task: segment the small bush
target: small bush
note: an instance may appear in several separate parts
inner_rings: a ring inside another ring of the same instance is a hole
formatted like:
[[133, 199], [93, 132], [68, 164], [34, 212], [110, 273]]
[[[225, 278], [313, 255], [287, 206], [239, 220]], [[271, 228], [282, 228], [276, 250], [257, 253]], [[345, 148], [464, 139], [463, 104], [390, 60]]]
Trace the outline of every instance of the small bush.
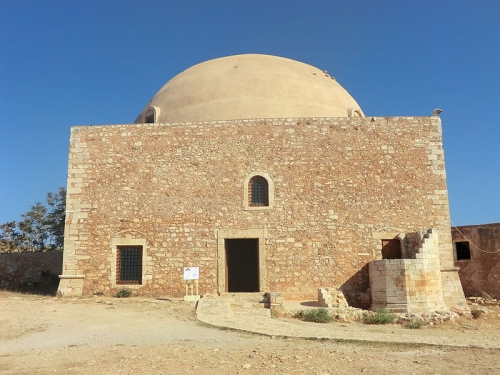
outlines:
[[117, 297], [120, 298], [126, 298], [131, 296], [132, 295], [132, 291], [130, 289], [126, 288], [123, 288], [125, 289], [121, 289], [117, 294]]
[[327, 323], [332, 321], [333, 319], [326, 308], [317, 308], [319, 309], [303, 310], [301, 311], [296, 314], [295, 317], [302, 320], [310, 322], [321, 323]]
[[424, 321], [421, 319], [412, 319], [409, 321], [405, 322], [404, 327], [410, 329], [419, 329], [424, 325]]
[[364, 324], [389, 324], [394, 323], [395, 319], [396, 321], [397, 316], [391, 313], [384, 309], [377, 309], [374, 313], [372, 312], [368, 312], [364, 313], [362, 320]]

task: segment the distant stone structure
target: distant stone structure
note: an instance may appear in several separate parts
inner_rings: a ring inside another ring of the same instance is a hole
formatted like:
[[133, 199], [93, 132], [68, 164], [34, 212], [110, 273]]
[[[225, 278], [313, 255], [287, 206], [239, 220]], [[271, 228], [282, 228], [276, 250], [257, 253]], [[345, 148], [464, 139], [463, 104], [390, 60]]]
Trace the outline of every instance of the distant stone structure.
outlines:
[[63, 255], [61, 251], [50, 251], [48, 252], [32, 252], [10, 253], [0, 253], [0, 289], [37, 292], [42, 291], [47, 292], [52, 287], [56, 288], [59, 281], [58, 276], [62, 270]]
[[[366, 117], [353, 98], [327, 73], [312, 66], [284, 58], [264, 55], [238, 55], [207, 61], [182, 72], [163, 87], [139, 115], [134, 124], [72, 127], [70, 140], [64, 266], [59, 292], [64, 295], [112, 294], [127, 286], [139, 295], [182, 295], [184, 291], [183, 267], [200, 267], [199, 293], [282, 292], [287, 299], [315, 298], [320, 287], [340, 288], [351, 306], [362, 307], [392, 305], [391, 279], [401, 277], [407, 281], [397, 282], [398, 308], [425, 310], [454, 308], [467, 309], [453, 256], [440, 117]], [[423, 237], [432, 228], [432, 241]]]
[[455, 266], [459, 268], [459, 275], [466, 297], [477, 297], [485, 294], [500, 300], [500, 223], [452, 227], [452, 234]]

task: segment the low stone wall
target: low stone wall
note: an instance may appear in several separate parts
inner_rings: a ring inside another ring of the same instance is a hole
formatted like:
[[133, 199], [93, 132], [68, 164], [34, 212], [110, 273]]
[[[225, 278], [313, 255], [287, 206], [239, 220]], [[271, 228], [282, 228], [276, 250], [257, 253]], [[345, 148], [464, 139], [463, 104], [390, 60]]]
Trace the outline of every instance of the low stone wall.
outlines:
[[10, 290], [20, 290], [56, 287], [59, 281], [58, 277], [62, 272], [62, 261], [63, 255], [62, 251], [51, 251], [53, 252], [19, 253], [4, 253], [0, 254], [0, 288]]

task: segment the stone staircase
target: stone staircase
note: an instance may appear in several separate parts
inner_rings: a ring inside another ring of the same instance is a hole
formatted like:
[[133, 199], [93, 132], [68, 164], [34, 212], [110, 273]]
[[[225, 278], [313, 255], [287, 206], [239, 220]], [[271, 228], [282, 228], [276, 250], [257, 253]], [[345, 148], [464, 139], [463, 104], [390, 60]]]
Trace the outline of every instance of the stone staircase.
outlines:
[[231, 309], [246, 308], [244, 309], [255, 308], [269, 308], [269, 301], [267, 296], [260, 293], [225, 293], [219, 297], [230, 299], [230, 305]]
[[225, 293], [220, 296], [212, 295], [206, 295], [198, 301], [197, 308], [197, 318], [201, 321], [210, 324], [214, 324], [223, 320], [230, 321], [244, 315], [250, 315], [256, 318], [261, 317], [270, 317], [269, 302], [267, 297], [260, 293]]
[[415, 255], [415, 259], [421, 259], [433, 253], [436, 254], [436, 258], [439, 254], [437, 239], [437, 230], [433, 229], [428, 229], [426, 233], [422, 237], [420, 246]]

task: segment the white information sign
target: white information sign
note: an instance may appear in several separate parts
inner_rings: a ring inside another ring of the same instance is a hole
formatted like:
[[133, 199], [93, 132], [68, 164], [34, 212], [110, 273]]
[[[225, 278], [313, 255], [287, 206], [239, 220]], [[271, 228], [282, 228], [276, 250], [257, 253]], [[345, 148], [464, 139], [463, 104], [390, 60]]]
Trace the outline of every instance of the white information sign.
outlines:
[[184, 280], [198, 280], [199, 278], [199, 267], [184, 267]]

